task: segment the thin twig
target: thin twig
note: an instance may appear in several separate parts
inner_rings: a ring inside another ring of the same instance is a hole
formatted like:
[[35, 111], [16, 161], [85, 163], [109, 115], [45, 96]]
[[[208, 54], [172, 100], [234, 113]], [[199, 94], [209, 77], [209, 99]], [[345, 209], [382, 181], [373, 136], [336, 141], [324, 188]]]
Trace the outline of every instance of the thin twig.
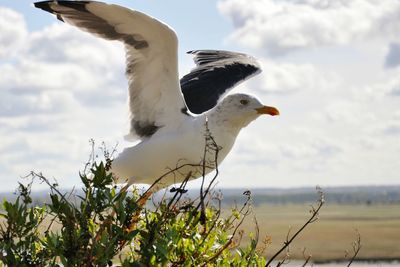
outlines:
[[255, 215], [254, 216], [253, 221], [254, 219], [255, 225], [256, 235], [254, 240], [255, 240], [254, 246], [252, 246], [251, 250], [248, 254], [247, 256], [248, 264], [247, 262], [247, 267], [249, 267], [251, 262], [250, 260], [253, 256], [256, 250], [256, 247], [259, 241], [259, 234], [260, 230], [259, 229], [259, 225]]
[[268, 261], [265, 266], [268, 267], [276, 257], [280, 255], [280, 253], [284, 251], [293, 241], [308, 225], [314, 222], [318, 219], [319, 210], [320, 210], [324, 203], [324, 197], [322, 191], [318, 188], [317, 187], [318, 192], [320, 195], [320, 199], [319, 199], [317, 208], [312, 207], [311, 214], [310, 218], [309, 218], [303, 226], [289, 239], [284, 242], [284, 244], [281, 249], [278, 250]]
[[170, 200], [167, 205], [168, 208], [170, 208], [173, 203], [178, 203], [185, 191], [186, 186], [192, 174], [191, 170], [186, 176], [182, 183], [180, 184], [179, 188], [175, 189], [175, 193], [173, 197]]
[[306, 252], [306, 248], [303, 248], [302, 254], [303, 252], [303, 257], [305, 260], [305, 261], [302, 266], [303, 267], [305, 267], [308, 263], [310, 260], [312, 256], [310, 253], [307, 257], [305, 253]]
[[[217, 144], [210, 131], [208, 124], [208, 116], [205, 119], [205, 126], [206, 130], [205, 137], [205, 144], [203, 156], [202, 173], [202, 181], [200, 189], [200, 202], [196, 209], [197, 210], [200, 205], [201, 211], [200, 220], [204, 226], [206, 225], [205, 220], [206, 222], [205, 207], [204, 200], [206, 195], [209, 193], [211, 187], [219, 174], [218, 165], [218, 153], [221, 148]], [[216, 173], [208, 185], [207, 189], [204, 192], [204, 186], [206, 171], [206, 163], [207, 153], [211, 153], [213, 152], [215, 153], [214, 157], [213, 162], [210, 163], [211, 167], [214, 163]]]
[[354, 240], [352, 244], [353, 250], [353, 255], [349, 262], [347, 266], [348, 267], [351, 265], [357, 256], [362, 246], [361, 243], [361, 236], [357, 229], [355, 229], [357, 237], [355, 241]]

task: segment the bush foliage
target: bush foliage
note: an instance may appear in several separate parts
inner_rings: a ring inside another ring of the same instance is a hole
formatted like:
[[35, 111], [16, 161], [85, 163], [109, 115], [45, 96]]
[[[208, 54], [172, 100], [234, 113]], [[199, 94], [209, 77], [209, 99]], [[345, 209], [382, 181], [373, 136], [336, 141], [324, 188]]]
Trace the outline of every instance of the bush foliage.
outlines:
[[217, 194], [208, 192], [201, 198], [192, 201], [185, 196], [184, 182], [180, 187], [171, 189], [173, 194], [150, 207], [145, 205], [147, 198], [146, 194], [140, 195], [135, 188], [131, 191], [118, 189], [114, 184], [112, 175], [107, 172], [110, 162], [93, 163], [87, 172], [80, 175], [83, 187], [81, 192], [62, 193], [57, 184], [53, 184], [41, 174], [31, 174], [49, 186], [50, 200], [45, 206], [35, 207], [31, 205], [32, 201], [30, 194], [33, 181], [26, 185], [20, 184], [16, 201], [12, 203], [7, 201], [2, 202], [4, 212], [0, 214], [3, 218], [0, 225], [0, 262], [8, 266], [108, 266], [112, 265], [129, 266], [245, 266], [265, 266], [266, 260], [256, 252], [257, 241], [254, 237], [247, 247], [238, 247], [241, 234], [238, 227], [244, 218], [250, 211], [250, 196], [245, 196], [247, 200], [243, 207], [233, 209], [230, 215], [221, 217], [220, 198]]

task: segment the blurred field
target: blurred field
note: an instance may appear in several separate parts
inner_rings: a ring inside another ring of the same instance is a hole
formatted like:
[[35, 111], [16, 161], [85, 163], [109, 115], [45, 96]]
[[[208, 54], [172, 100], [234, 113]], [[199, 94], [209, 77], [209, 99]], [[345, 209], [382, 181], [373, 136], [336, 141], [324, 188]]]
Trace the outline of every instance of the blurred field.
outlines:
[[[356, 238], [355, 228], [360, 232], [362, 247], [358, 258], [369, 259], [400, 259], [400, 205], [331, 205], [325, 204], [320, 211], [320, 219], [307, 227], [303, 233], [292, 243], [290, 251], [291, 258], [296, 259], [303, 259], [303, 248], [306, 248], [306, 255], [312, 254], [313, 261], [337, 260], [344, 259], [346, 249], [352, 253], [352, 248], [351, 244]], [[308, 218], [310, 214], [309, 211], [310, 207], [302, 204], [278, 205], [270, 205], [264, 204], [254, 208], [260, 230], [260, 241], [267, 235], [272, 238], [272, 244], [267, 247], [266, 254], [269, 256], [275, 253], [282, 245], [285, 240], [289, 227], [292, 227], [291, 233], [295, 233]], [[242, 227], [246, 233], [254, 232], [254, 223], [250, 217], [244, 223]]]

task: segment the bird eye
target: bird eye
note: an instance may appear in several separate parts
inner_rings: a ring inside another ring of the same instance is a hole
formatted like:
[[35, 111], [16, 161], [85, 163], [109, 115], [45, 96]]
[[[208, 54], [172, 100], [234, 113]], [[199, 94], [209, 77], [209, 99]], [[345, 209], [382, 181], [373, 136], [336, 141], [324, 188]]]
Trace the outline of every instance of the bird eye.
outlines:
[[240, 103], [243, 105], [246, 105], [250, 102], [247, 100], [243, 99], [239, 101], [241, 102]]

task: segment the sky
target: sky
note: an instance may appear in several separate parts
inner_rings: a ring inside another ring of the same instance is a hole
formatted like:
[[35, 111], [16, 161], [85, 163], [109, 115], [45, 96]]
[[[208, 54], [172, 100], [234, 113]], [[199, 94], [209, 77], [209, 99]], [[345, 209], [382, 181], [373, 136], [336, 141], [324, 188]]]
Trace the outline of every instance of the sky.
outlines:
[[[180, 75], [187, 73], [194, 65], [186, 51], [197, 49], [221, 49], [248, 53], [259, 60], [263, 70], [261, 74], [232, 90], [257, 95], [265, 104], [277, 107], [282, 114], [278, 117], [261, 117], [241, 131], [233, 149], [220, 167], [219, 186], [240, 188], [363, 185], [400, 185], [400, 0], [258, 0], [180, 1], [176, 0], [124, 1], [107, 1], [141, 11], [166, 23], [176, 30], [179, 39]], [[128, 129], [127, 84], [124, 75], [124, 52], [120, 43], [101, 40], [58, 21], [51, 15], [33, 7], [30, 1], [0, 0], [0, 191], [11, 191], [31, 171], [41, 172], [49, 178], [56, 178], [60, 185], [67, 188], [80, 185], [78, 173], [82, 170], [91, 150], [89, 140], [94, 139], [98, 148], [103, 141], [110, 148], [116, 145], [119, 151], [134, 144], [122, 140]]]

